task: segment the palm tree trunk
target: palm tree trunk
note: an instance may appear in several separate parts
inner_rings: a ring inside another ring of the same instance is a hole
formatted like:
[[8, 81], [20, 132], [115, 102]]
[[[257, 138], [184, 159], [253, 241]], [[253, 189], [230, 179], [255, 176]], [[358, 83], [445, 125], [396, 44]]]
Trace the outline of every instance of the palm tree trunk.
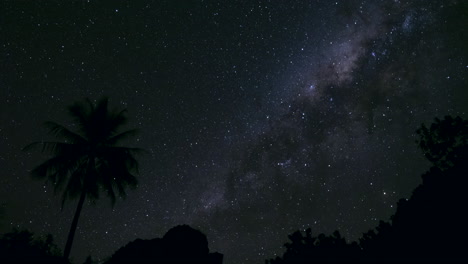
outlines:
[[86, 194], [85, 188], [84, 190], [83, 188], [78, 204], [72, 223], [68, 236], [64, 252], [64, 257], [67, 261], [70, 254], [71, 248], [75, 234], [75, 233], [77, 226], [79, 217], [85, 200]]

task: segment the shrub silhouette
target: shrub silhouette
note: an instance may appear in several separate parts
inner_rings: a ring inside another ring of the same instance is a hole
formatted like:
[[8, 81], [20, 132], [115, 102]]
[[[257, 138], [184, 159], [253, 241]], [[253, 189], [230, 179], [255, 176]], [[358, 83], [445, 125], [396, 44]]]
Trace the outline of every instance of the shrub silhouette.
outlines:
[[459, 117], [453, 118], [450, 116], [446, 116], [443, 120], [436, 118], [434, 122], [428, 129], [423, 123], [416, 133], [421, 136], [417, 142], [427, 159], [432, 162], [434, 166], [442, 170], [453, 167], [457, 164], [465, 162], [466, 158], [468, 143], [468, 122]]
[[314, 263], [337, 262], [342, 262], [347, 261], [352, 262], [356, 262], [359, 258], [361, 251], [357, 243], [355, 242], [348, 244], [338, 231], [335, 231], [330, 237], [323, 234], [318, 235], [318, 237], [312, 237], [310, 228], [305, 231], [305, 236], [299, 231], [294, 232], [293, 234], [288, 236], [292, 243], [286, 243], [285, 246], [287, 249], [282, 258], [278, 257], [275, 259], [268, 260], [265, 262], [270, 264], [303, 263], [308, 263], [313, 260]]
[[5, 234], [0, 238], [0, 263], [12, 263], [10, 262], [18, 263], [31, 262], [54, 263], [68, 263], [60, 256], [60, 251], [54, 243], [51, 235], [50, 234], [43, 238], [36, 238], [35, 240], [33, 233], [26, 230], [19, 231], [14, 229], [13, 231]]
[[287, 249], [283, 256], [265, 262], [271, 264], [294, 263], [357, 261], [363, 262], [402, 261], [468, 261], [468, 256], [465, 252], [467, 243], [468, 231], [466, 227], [466, 215], [465, 211], [467, 198], [465, 193], [468, 180], [468, 122], [458, 117], [454, 118], [447, 116], [442, 120], [437, 119], [428, 129], [424, 124], [416, 131], [421, 138], [417, 141], [426, 158], [434, 164], [422, 177], [423, 182], [413, 192], [410, 199], [401, 199], [397, 204], [397, 209], [390, 222], [381, 221], [376, 228], [365, 233], [359, 240], [359, 248], [356, 243], [348, 244], [338, 235], [328, 237], [321, 235], [317, 238], [311, 237], [311, 232], [308, 228], [305, 237], [298, 231], [288, 237], [293, 241], [285, 245]]
[[194, 229], [187, 225], [180, 225], [171, 229], [161, 238], [157, 238], [149, 240], [138, 239], [129, 243], [125, 246], [117, 250], [107, 262], [107, 264], [122, 263], [148, 262], [153, 263], [197, 263], [222, 264], [223, 255], [219, 253], [209, 253], [207, 237], [201, 232]]

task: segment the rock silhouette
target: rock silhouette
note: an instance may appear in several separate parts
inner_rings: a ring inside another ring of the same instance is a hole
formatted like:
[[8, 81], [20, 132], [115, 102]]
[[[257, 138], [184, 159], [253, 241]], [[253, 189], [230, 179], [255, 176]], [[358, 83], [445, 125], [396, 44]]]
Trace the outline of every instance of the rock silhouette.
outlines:
[[223, 259], [223, 255], [219, 253], [209, 253], [208, 242], [206, 236], [201, 232], [186, 225], [179, 225], [169, 230], [162, 238], [158, 238], [147, 240], [137, 239], [129, 243], [115, 252], [113, 256], [106, 262], [107, 264], [122, 263], [154, 263], [161, 264], [172, 263], [183, 264], [196, 263], [221, 264]]

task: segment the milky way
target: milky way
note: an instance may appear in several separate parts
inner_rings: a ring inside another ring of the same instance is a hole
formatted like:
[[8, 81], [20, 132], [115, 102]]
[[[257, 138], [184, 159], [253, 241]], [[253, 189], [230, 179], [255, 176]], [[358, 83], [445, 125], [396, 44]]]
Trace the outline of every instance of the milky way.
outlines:
[[71, 126], [63, 109], [72, 102], [88, 97], [94, 100], [106, 94], [115, 108], [129, 108], [130, 127], [141, 128], [140, 136], [127, 144], [147, 149], [149, 154], [141, 157], [139, 187], [112, 209], [106, 199], [85, 206], [71, 255], [77, 262], [89, 255], [102, 260], [133, 239], [161, 237], [169, 228], [179, 224], [189, 224], [207, 234], [210, 250], [224, 253], [225, 263], [260, 263], [281, 253], [288, 234], [311, 227], [315, 235], [339, 230], [348, 240], [354, 240], [394, 213], [397, 199], [408, 197], [420, 181], [420, 176], [428, 166], [415, 144], [415, 131], [420, 124], [448, 114], [467, 117], [467, 74], [468, 67], [466, 1], [252, 1], [226, 4], [209, 1], [170, 1], [150, 4], [121, 2], [109, 4], [75, 2], [65, 5], [60, 2], [5, 1], [0, 9], [0, 52], [2, 60], [0, 122], [0, 165], [3, 169], [0, 195], [5, 212], [1, 219], [0, 232], [26, 227], [38, 234], [52, 233], [63, 248], [76, 201], [71, 202], [60, 212], [60, 198], [54, 195], [51, 186], [31, 179], [27, 172], [45, 158], [41, 153], [21, 152], [21, 148], [30, 142], [49, 138], [40, 123], [49, 119]]

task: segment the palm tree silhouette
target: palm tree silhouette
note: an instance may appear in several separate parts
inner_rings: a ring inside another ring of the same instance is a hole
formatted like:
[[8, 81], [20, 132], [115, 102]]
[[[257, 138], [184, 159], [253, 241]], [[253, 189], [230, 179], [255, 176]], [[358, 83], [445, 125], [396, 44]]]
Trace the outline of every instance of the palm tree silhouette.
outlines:
[[64, 126], [53, 122], [46, 122], [45, 124], [54, 136], [63, 140], [62, 142], [35, 142], [25, 147], [25, 151], [41, 145], [43, 152], [52, 153], [51, 157], [31, 171], [33, 177], [52, 182], [54, 186], [55, 192], [63, 190], [62, 197], [62, 209], [66, 200], [70, 200], [79, 196], [79, 200], [68, 236], [64, 252], [64, 258], [68, 259], [81, 211], [86, 197], [93, 202], [99, 198], [100, 191], [104, 191], [110, 198], [112, 206], [114, 206], [117, 195], [123, 198], [126, 196], [125, 187], [137, 187], [138, 162], [133, 156], [142, 149], [125, 147], [118, 145], [121, 141], [136, 134], [138, 130], [134, 129], [119, 133], [118, 130], [127, 122], [126, 110], [118, 111], [108, 111], [108, 99], [104, 98], [94, 104], [88, 99], [84, 102], [78, 102], [72, 105], [68, 109], [71, 116], [75, 121], [73, 125], [77, 127], [77, 133], [73, 132]]

